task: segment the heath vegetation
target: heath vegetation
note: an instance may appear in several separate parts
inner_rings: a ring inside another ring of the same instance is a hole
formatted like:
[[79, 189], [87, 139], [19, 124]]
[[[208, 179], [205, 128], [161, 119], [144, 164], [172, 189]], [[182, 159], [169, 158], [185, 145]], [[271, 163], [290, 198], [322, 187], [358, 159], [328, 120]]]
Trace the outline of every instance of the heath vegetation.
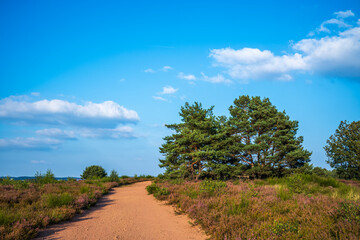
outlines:
[[147, 180], [150, 176], [129, 177], [125, 176], [121, 177], [113, 170], [110, 176], [102, 174], [102, 176], [93, 175], [83, 180], [77, 180], [71, 177], [66, 181], [56, 180], [52, 172], [49, 169], [46, 174], [36, 173], [34, 180], [13, 180], [9, 178], [0, 179], [0, 239], [30, 239], [36, 236], [37, 232], [48, 225], [72, 218], [77, 213], [79, 213], [95, 204], [102, 195], [107, 193], [111, 188], [136, 182]]
[[182, 180], [158, 180], [148, 187], [148, 192], [153, 194], [156, 198], [167, 201], [175, 206], [178, 213], [187, 213], [193, 220], [193, 224], [198, 224], [204, 229], [211, 239], [352, 239], [360, 239], [360, 190], [358, 181], [354, 181], [359, 186], [353, 186], [330, 177], [323, 177], [312, 174], [295, 174], [290, 176], [279, 178], [273, 178], [244, 181], [234, 180], [229, 181], [209, 180], [192, 181]]

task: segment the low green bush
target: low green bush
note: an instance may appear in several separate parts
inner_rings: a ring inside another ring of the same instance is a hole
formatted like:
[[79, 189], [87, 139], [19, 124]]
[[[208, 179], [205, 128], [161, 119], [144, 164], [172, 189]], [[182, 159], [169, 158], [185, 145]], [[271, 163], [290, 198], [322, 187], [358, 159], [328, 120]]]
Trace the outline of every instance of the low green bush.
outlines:
[[213, 196], [218, 193], [227, 186], [226, 182], [215, 180], [204, 180], [200, 185], [200, 192], [209, 196]]
[[74, 200], [73, 196], [66, 192], [65, 193], [57, 194], [45, 194], [43, 197], [48, 207], [52, 208], [59, 207], [72, 204]]
[[153, 197], [160, 198], [158, 197], [169, 195], [170, 193], [168, 189], [169, 188], [162, 188], [156, 185], [156, 183], [152, 183], [152, 184], [146, 187], [146, 191], [147, 190], [149, 194], [153, 194], [155, 196]]

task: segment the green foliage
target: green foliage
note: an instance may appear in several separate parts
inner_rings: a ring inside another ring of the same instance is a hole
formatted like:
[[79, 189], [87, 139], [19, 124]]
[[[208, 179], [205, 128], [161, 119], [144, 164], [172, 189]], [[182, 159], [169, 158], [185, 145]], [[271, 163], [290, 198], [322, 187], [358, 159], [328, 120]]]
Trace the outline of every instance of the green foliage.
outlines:
[[207, 180], [203, 180], [205, 181], [201, 182], [200, 188], [200, 192], [205, 194], [209, 196], [213, 196], [216, 194], [220, 193], [227, 185], [225, 182], [221, 181]]
[[249, 175], [259, 178], [276, 175], [281, 177], [284, 173], [286, 168], [291, 169], [300, 167], [309, 161], [311, 153], [302, 147], [303, 137], [296, 137], [298, 126], [298, 121], [291, 121], [289, 117], [283, 112], [279, 112], [271, 103], [267, 97], [262, 100], [258, 97], [240, 96], [229, 109], [231, 116], [229, 119], [229, 130], [231, 134], [230, 150], [232, 155], [236, 156], [237, 161], [250, 166]]
[[262, 178], [272, 176], [282, 176], [305, 165], [309, 160], [311, 153], [302, 147], [303, 138], [296, 136], [299, 122], [291, 120], [284, 112], [280, 112], [270, 102], [268, 98], [262, 99], [258, 97], [240, 96], [229, 109], [230, 113], [229, 119], [224, 116], [216, 117], [213, 113], [213, 107], [204, 110], [201, 104], [196, 102], [191, 106], [188, 102], [180, 109], [181, 123], [165, 125], [176, 133], [164, 138], [165, 142], [160, 148], [160, 152], [165, 156], [160, 161], [160, 167], [166, 168], [163, 178], [178, 178], [203, 179], [208, 178], [220, 180], [233, 179], [240, 175], [246, 174], [254, 178]]
[[272, 225], [271, 230], [275, 235], [280, 236], [284, 234], [284, 233], [291, 232], [297, 233], [298, 232], [298, 228], [297, 224], [294, 224], [287, 221], [286, 222], [284, 221], [274, 220], [273, 227]]
[[105, 169], [100, 166], [97, 165], [87, 166], [86, 168], [81, 176], [82, 179], [91, 179], [102, 178], [107, 176]]
[[43, 184], [55, 183], [58, 181], [55, 178], [55, 177], [51, 170], [49, 168], [45, 174], [41, 174], [41, 172], [36, 172], [35, 175], [35, 180], [34, 180], [36, 183]]
[[354, 221], [355, 222], [359, 224], [360, 224], [360, 205], [353, 202], [343, 202], [340, 204], [340, 208], [337, 210], [337, 214], [339, 218], [346, 220], [350, 222]]
[[169, 195], [170, 193], [168, 189], [169, 188], [163, 188], [156, 185], [156, 183], [152, 183], [152, 184], [146, 187], [147, 190], [149, 194], [153, 194], [155, 196], [153, 197], [159, 198], [163, 196]]
[[214, 152], [211, 146], [214, 139], [216, 128], [215, 123], [215, 119], [213, 115], [213, 107], [207, 109], [203, 109], [201, 104], [196, 102], [192, 105], [186, 102], [184, 107], [181, 107], [180, 115], [182, 119], [182, 123], [178, 124], [170, 124], [165, 126], [175, 131], [175, 133], [164, 138], [166, 142], [160, 147], [160, 151], [165, 157], [165, 159], [160, 160], [160, 167], [164, 167], [167, 169], [166, 174], [172, 175], [176, 174], [176, 177], [190, 177], [193, 179], [199, 179], [208, 162], [213, 158]]
[[0, 179], [0, 185], [11, 185], [15, 188], [14, 189], [20, 190], [21, 189], [25, 189], [29, 188], [29, 182], [24, 180], [15, 180], [11, 179], [8, 177]]
[[354, 122], [349, 123], [345, 121], [341, 121], [339, 126], [336, 130], [334, 135], [333, 135], [327, 140], [327, 144], [324, 148], [328, 157], [327, 163], [336, 170], [337, 173], [340, 178], [349, 179], [355, 178], [360, 180], [360, 121]]
[[291, 197], [293, 196], [292, 192], [287, 189], [286, 187], [282, 186], [281, 186], [277, 189], [276, 194], [277, 192], [277, 197], [279, 197], [282, 201], [286, 201], [293, 198]]
[[73, 203], [74, 199], [69, 193], [65, 192], [66, 193], [56, 194], [47, 194], [43, 196], [45, 203], [46, 201], [47, 206], [51, 208], [60, 207], [65, 205], [69, 205]]
[[116, 182], [119, 181], [119, 177], [118, 173], [114, 170], [112, 170], [110, 176], [109, 175], [109, 180], [112, 181]]

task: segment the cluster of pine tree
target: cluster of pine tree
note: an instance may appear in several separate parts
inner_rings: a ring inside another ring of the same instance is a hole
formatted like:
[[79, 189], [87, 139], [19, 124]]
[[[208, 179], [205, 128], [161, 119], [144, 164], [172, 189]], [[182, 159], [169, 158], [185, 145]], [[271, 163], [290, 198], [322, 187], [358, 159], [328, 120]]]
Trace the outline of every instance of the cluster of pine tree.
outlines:
[[310, 161], [311, 153], [302, 147], [303, 138], [296, 136], [298, 128], [298, 121], [292, 121], [286, 113], [278, 111], [267, 98], [241, 96], [235, 99], [233, 105], [229, 107], [230, 118], [223, 116], [218, 117], [213, 115], [213, 106], [208, 109], [204, 109], [201, 104], [196, 102], [192, 105], [185, 103], [180, 112], [182, 123], [165, 125], [174, 131], [173, 135], [164, 137], [165, 143], [159, 148], [165, 159], [160, 160], [160, 167], [166, 168], [164, 175], [171, 178], [186, 178], [198, 180], [200, 178], [229, 179], [244, 175], [254, 178], [262, 178], [272, 176], [282, 176], [288, 173]]

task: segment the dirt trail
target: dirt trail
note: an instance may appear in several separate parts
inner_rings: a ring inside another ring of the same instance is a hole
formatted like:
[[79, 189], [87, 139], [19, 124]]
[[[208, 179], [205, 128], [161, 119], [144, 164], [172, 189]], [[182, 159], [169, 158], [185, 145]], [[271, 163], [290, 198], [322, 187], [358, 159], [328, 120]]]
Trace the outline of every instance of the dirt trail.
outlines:
[[148, 195], [145, 188], [151, 182], [141, 182], [135, 184], [115, 189], [105, 196], [91, 209], [69, 221], [61, 224], [54, 225], [43, 231], [39, 235], [36, 239], [61, 239], [92, 240], [99, 239], [103, 240], [112, 239], [124, 239], [128, 240], [147, 239], [161, 240], [164, 239], [176, 240], [199, 239], [206, 239], [206, 235], [197, 228], [193, 227], [189, 224], [189, 218], [184, 215], [175, 215], [173, 207], [167, 205], [155, 199], [152, 195]]

